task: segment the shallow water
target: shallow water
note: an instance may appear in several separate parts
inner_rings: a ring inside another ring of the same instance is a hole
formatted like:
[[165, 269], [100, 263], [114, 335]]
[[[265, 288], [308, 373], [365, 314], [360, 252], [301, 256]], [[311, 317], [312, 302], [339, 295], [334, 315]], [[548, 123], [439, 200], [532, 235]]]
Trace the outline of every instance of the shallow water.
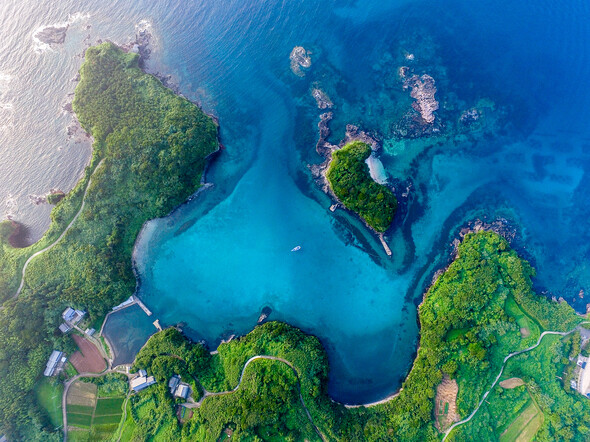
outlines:
[[[4, 124], [0, 130], [0, 204], [30, 227], [30, 239], [37, 238], [48, 224], [48, 206], [34, 206], [27, 197], [55, 187], [71, 188], [88, 160], [89, 146], [66, 138], [70, 116], [60, 110], [74, 86], [72, 79], [82, 59], [75, 56], [100, 37], [127, 42], [142, 19], [150, 22], [157, 42], [150, 68], [173, 74], [184, 94], [220, 118], [223, 150], [206, 177], [216, 185], [165, 219], [150, 224], [138, 245], [136, 256], [142, 280], [141, 297], [163, 324], [182, 323], [192, 336], [214, 345], [227, 334], [249, 332], [265, 305], [273, 309], [270, 318], [285, 320], [319, 336], [327, 348], [331, 364], [330, 392], [338, 401], [361, 402], [378, 399], [397, 389], [411, 363], [417, 342], [416, 305], [436, 269], [448, 263], [451, 242], [462, 225], [476, 217], [505, 217], [518, 231], [516, 246], [538, 268], [537, 286], [551, 295], [564, 296], [583, 311], [586, 303], [578, 291], [590, 287], [587, 172], [590, 168], [588, 119], [590, 91], [583, 87], [589, 75], [590, 5], [585, 1], [451, 2], [374, 1], [348, 2], [171, 2], [165, 7], [146, 1], [130, 2], [66, 2], [44, 9], [32, 1], [7, 3], [0, 8], [0, 100]], [[307, 164], [320, 161], [314, 150], [319, 113], [309, 89], [318, 82], [335, 104], [332, 142], [338, 143], [348, 122], [376, 132], [383, 138], [382, 163], [400, 198], [400, 210], [388, 237], [395, 256], [387, 259], [377, 241], [356, 220], [341, 212], [328, 212], [330, 201], [310, 182]], [[435, 78], [443, 136], [431, 140], [400, 141], [395, 138], [396, 123], [412, 103], [398, 78], [398, 69], [402, 65]], [[36, 52], [31, 34], [41, 25], [63, 22], [78, 12], [83, 18], [71, 24], [64, 46]], [[303, 79], [290, 73], [288, 54], [296, 44], [312, 50], [312, 66]], [[484, 113], [482, 126], [458, 136], [455, 130], [460, 112], [475, 107]]]
[[153, 324], [154, 318], [146, 314], [139, 305], [136, 304], [117, 311], [110, 314], [105, 323], [102, 332], [110, 344], [113, 351], [113, 367], [123, 364], [130, 364], [134, 362], [135, 357], [148, 338], [158, 330]]

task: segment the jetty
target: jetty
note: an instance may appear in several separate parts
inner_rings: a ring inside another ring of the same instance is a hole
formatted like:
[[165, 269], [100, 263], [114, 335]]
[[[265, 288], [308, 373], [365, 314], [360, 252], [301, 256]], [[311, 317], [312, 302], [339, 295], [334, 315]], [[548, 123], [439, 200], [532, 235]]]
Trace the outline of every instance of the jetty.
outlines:
[[147, 316], [151, 316], [152, 314], [152, 313], [142, 302], [139, 298], [135, 297], [135, 300], [137, 304], [146, 314]]
[[161, 325], [159, 321], [159, 319], [156, 319], [153, 323], [153, 324], [156, 328], [158, 331], [162, 331], [163, 330]]
[[385, 251], [388, 256], [392, 256], [392, 252], [388, 245], [385, 241], [383, 234], [379, 234], [378, 236], [381, 243]]

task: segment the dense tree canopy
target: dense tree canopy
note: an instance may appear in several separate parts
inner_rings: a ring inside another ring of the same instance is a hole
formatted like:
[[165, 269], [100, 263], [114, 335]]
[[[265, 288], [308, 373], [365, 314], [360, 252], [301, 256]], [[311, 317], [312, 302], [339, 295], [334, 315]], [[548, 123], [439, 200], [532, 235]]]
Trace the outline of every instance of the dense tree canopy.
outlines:
[[[47, 357], [53, 348], [66, 349], [67, 342], [56, 331], [63, 308], [68, 305], [87, 309], [93, 319], [101, 318], [110, 308], [133, 294], [136, 282], [131, 266], [132, 249], [140, 228], [146, 220], [165, 215], [184, 201], [199, 188], [206, 158], [218, 148], [216, 124], [195, 105], [164, 87], [155, 77], [145, 74], [138, 66], [138, 55], [124, 52], [111, 43], [105, 43], [87, 50], [73, 106], [82, 125], [94, 138], [93, 157], [84, 177], [73, 191], [56, 206], [52, 213], [52, 224], [46, 236], [39, 244], [46, 244], [58, 237], [80, 207], [89, 178], [93, 174], [84, 209], [77, 221], [57, 246], [33, 260], [27, 271], [24, 290], [16, 299], [5, 302], [0, 314], [0, 425], [14, 440], [23, 439], [23, 432], [41, 429], [44, 425], [30, 393], [36, 379], [41, 375]], [[17, 269], [40, 245], [25, 249], [10, 249], [0, 238], [0, 252], [5, 251], [0, 267], [0, 288], [4, 288], [3, 299], [7, 299], [18, 284]]]
[[335, 195], [347, 208], [357, 213], [365, 220], [367, 224], [378, 232], [385, 232], [390, 225], [397, 209], [397, 201], [392, 191], [387, 187], [377, 183], [370, 177], [369, 168], [365, 161], [371, 155], [371, 148], [365, 143], [354, 141], [333, 153], [331, 162], [326, 176]]

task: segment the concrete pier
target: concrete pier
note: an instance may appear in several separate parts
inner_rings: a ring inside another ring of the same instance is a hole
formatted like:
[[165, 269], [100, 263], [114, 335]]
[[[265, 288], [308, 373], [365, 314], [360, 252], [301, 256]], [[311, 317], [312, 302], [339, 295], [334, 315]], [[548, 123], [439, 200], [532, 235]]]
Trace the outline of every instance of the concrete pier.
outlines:
[[157, 331], [161, 331], [163, 330], [160, 324], [159, 319], [156, 319], [153, 323], [153, 325], [159, 330]]
[[152, 314], [152, 312], [143, 304], [139, 298], [135, 297], [136, 302], [140, 307], [146, 314], [146, 315], [151, 316]]
[[379, 234], [379, 239], [385, 251], [388, 256], [392, 256], [392, 252], [388, 245], [385, 241], [383, 235], [384, 234]]

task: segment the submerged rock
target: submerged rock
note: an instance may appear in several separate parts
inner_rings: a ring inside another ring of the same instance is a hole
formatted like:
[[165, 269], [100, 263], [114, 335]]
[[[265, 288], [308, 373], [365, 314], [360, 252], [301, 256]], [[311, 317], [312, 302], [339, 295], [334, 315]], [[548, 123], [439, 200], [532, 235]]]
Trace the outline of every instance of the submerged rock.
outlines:
[[312, 53], [301, 46], [297, 46], [292, 49], [290, 56], [291, 66], [292, 72], [296, 75], [300, 77], [304, 77], [305, 73], [304, 69], [310, 68], [312, 64], [310, 54]]
[[265, 306], [262, 310], [257, 322], [257, 324], [261, 324], [268, 319], [269, 315], [272, 313], [272, 309], [268, 306]]
[[317, 107], [320, 109], [324, 109], [331, 108], [333, 107], [333, 103], [330, 99], [330, 98], [325, 92], [318, 88], [314, 88], [312, 91], [312, 95], [316, 101], [317, 103]]

